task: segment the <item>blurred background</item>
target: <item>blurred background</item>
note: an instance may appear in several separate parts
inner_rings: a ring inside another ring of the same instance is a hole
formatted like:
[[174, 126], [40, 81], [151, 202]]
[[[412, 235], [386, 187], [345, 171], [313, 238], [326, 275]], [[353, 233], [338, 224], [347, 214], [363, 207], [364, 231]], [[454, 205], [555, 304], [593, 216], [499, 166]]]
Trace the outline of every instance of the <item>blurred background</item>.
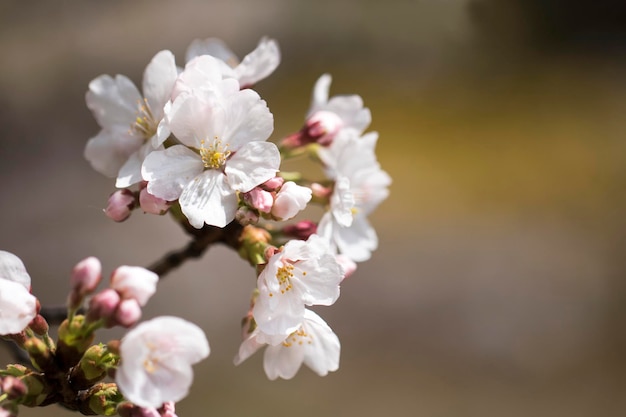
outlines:
[[[334, 306], [316, 309], [342, 339], [341, 370], [321, 379], [304, 367], [292, 381], [268, 381], [263, 373], [261, 353], [236, 368], [231, 364], [240, 342], [239, 324], [255, 281], [254, 272], [227, 249], [216, 246], [202, 260], [189, 262], [159, 283], [160, 290], [144, 312], [146, 318], [166, 313], [197, 322], [206, 332], [212, 347], [211, 357], [196, 367], [196, 381], [189, 396], [177, 406], [181, 416], [430, 416], [626, 416], [626, 332], [626, 210], [626, 7], [621, 1], [505, 0], [288, 1], [16, 1], [0, 2], [0, 191], [0, 247], [21, 256], [33, 279], [33, 291], [46, 305], [65, 302], [69, 272], [76, 262], [91, 254], [101, 258], [106, 274], [120, 264], [145, 265], [186, 242], [185, 234], [167, 219], [136, 213], [122, 225], [111, 222], [101, 212], [115, 184], [91, 169], [82, 156], [85, 142], [100, 130], [83, 101], [89, 81], [99, 75], [123, 73], [139, 84], [145, 66], [160, 49], [171, 49], [182, 63], [187, 45], [195, 38], [222, 37], [240, 57], [252, 50], [263, 35], [278, 39], [284, 57], [276, 73], [256, 86], [275, 116], [275, 141], [301, 127], [314, 82], [324, 71], [334, 75], [330, 94], [359, 93], [374, 115], [371, 129], [380, 132], [378, 151], [381, 164], [394, 178], [390, 196], [371, 217], [380, 237], [380, 249], [342, 287], [342, 296]], [[72, 415], [54, 407], [22, 411], [23, 416]], [[0, 346], [2, 364], [10, 360], [6, 347]]]

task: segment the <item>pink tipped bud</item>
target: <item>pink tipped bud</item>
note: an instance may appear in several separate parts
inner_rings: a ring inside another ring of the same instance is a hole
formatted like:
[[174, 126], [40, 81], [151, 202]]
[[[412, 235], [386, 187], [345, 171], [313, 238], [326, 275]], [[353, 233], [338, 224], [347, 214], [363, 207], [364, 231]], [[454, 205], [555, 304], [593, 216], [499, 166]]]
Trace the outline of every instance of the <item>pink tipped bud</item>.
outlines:
[[324, 201], [329, 200], [333, 192], [332, 188], [326, 187], [322, 185], [317, 183], [312, 183], [314, 184], [311, 184], [312, 195], [315, 199]]
[[127, 299], [121, 301], [115, 313], [114, 319], [116, 323], [124, 327], [131, 327], [135, 324], [140, 320], [142, 314], [141, 307], [137, 301], [133, 299]]
[[283, 232], [286, 236], [294, 238], [300, 240], [308, 240], [309, 237], [317, 232], [317, 226], [314, 222], [307, 220], [301, 221], [294, 224], [286, 225], [283, 228]]
[[73, 269], [71, 275], [70, 282], [72, 289], [81, 295], [87, 295], [93, 292], [99, 284], [101, 280], [101, 271], [102, 269], [100, 261], [94, 257], [88, 257], [77, 264]]
[[247, 204], [253, 208], [258, 210], [261, 212], [266, 213], [270, 212], [274, 203], [274, 199], [271, 193], [262, 189], [257, 187], [253, 189], [249, 192], [244, 194], [244, 200]]
[[355, 272], [357, 268], [357, 264], [353, 261], [344, 255], [340, 254], [336, 255], [335, 256], [335, 257], [338, 263], [342, 269], [344, 275], [344, 279], [349, 277], [350, 276]]
[[36, 334], [42, 336], [48, 333], [49, 329], [49, 326], [47, 322], [44, 317], [38, 314], [30, 323], [29, 326], [32, 331]]
[[127, 219], [136, 205], [135, 197], [132, 191], [128, 189], [122, 189], [114, 192], [109, 198], [107, 207], [104, 211], [107, 216], [108, 217], [117, 222], [121, 222]]
[[139, 203], [142, 210], [147, 213], [158, 215], [162, 215], [166, 213], [170, 207], [172, 203], [166, 200], [157, 197], [151, 194], [147, 190], [147, 188], [143, 188], [140, 192], [139, 197]]
[[110, 323], [113, 316], [121, 301], [120, 295], [114, 289], [107, 289], [95, 295], [90, 301], [87, 316], [87, 321], [92, 322], [104, 319], [109, 327], [113, 326]]
[[283, 185], [285, 181], [282, 177], [277, 176], [260, 185], [260, 187], [267, 191], [276, 191]]
[[171, 401], [163, 404], [161, 408], [159, 408], [159, 412], [161, 417], [178, 417], [175, 413], [175, 403]]
[[343, 125], [341, 118], [336, 113], [328, 111], [321, 110], [316, 112], [307, 119], [305, 126], [306, 134], [315, 142], [323, 146], [329, 146], [338, 132], [339, 132]]
[[7, 398], [10, 400], [14, 400], [24, 396], [28, 391], [26, 385], [19, 379], [13, 376], [6, 376], [1, 379], [0, 386], [0, 392], [7, 394]]
[[259, 220], [259, 216], [256, 211], [246, 206], [243, 206], [238, 208], [235, 214], [235, 219], [243, 226], [251, 224], [257, 224]]

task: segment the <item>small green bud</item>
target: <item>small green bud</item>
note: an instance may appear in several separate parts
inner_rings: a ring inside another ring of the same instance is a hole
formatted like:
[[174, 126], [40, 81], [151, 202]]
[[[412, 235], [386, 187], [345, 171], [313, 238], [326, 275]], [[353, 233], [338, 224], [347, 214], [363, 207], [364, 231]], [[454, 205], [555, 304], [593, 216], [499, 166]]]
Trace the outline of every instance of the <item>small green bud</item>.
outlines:
[[90, 390], [88, 403], [91, 411], [98, 415], [103, 415], [108, 416], [116, 414], [117, 406], [125, 399], [118, 389], [116, 383], [103, 383], [95, 386]]
[[30, 356], [31, 362], [37, 370], [47, 372], [54, 369], [54, 363], [52, 354], [47, 345], [41, 340], [37, 338], [30, 338], [24, 343], [24, 347]]

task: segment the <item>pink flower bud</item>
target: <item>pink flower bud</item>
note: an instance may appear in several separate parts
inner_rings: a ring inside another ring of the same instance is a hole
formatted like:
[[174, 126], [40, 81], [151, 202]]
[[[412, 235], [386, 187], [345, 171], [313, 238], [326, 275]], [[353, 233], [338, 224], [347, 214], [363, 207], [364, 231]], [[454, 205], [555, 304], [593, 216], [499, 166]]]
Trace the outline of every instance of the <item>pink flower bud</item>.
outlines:
[[107, 216], [108, 217], [117, 222], [121, 222], [127, 219], [136, 205], [135, 197], [132, 191], [128, 189], [122, 189], [114, 192], [109, 198], [107, 207], [104, 211]]
[[256, 187], [249, 192], [244, 194], [244, 201], [250, 206], [260, 211], [260, 212], [269, 213], [271, 210], [274, 203], [274, 199], [271, 193], [260, 188]]
[[48, 333], [49, 329], [49, 326], [47, 322], [44, 317], [38, 314], [33, 319], [30, 323], [29, 326], [32, 331], [36, 334], [42, 336]]
[[329, 146], [343, 125], [341, 118], [334, 112], [321, 110], [316, 112], [307, 119], [305, 126], [307, 135], [317, 143], [323, 146]]
[[152, 214], [161, 215], [165, 214], [171, 205], [172, 203], [166, 200], [157, 197], [151, 194], [147, 190], [147, 188], [143, 188], [140, 192], [139, 197], [139, 203], [141, 208], [144, 212]]
[[70, 282], [72, 289], [82, 296], [87, 295], [93, 292], [99, 284], [101, 280], [101, 270], [102, 270], [100, 261], [94, 257], [88, 257], [77, 264], [73, 269], [71, 275]]
[[278, 176], [277, 176], [261, 184], [261, 189], [262, 188], [267, 191], [276, 191], [283, 185], [285, 181], [282, 177]]
[[127, 299], [121, 301], [115, 313], [114, 320], [120, 325], [124, 327], [131, 327], [135, 324], [140, 320], [142, 314], [141, 307], [138, 302], [134, 299]]
[[15, 377], [11, 376], [6, 376], [1, 379], [0, 386], [0, 392], [7, 394], [7, 399], [12, 400], [17, 399], [27, 394], [27, 388], [25, 384], [19, 379]]
[[273, 217], [280, 220], [287, 220], [292, 218], [300, 211], [304, 209], [312, 197], [312, 192], [310, 188], [300, 186], [293, 182], [291, 181], [285, 183], [277, 194], [271, 212]]
[[[87, 313], [87, 322], [93, 322], [102, 319], [108, 322], [113, 318], [115, 312], [121, 301], [120, 295], [114, 289], [105, 289], [105, 290], [95, 295], [90, 301]], [[113, 324], [108, 323], [109, 327]]]
[[324, 201], [329, 200], [333, 192], [332, 188], [326, 187], [322, 185], [317, 183], [312, 183], [311, 186], [312, 194], [316, 199]]
[[178, 417], [175, 413], [175, 403], [171, 401], [164, 403], [160, 409], [159, 407], [159, 412], [161, 417]]
[[135, 299], [142, 307], [146, 304], [148, 300], [156, 291], [156, 285], [158, 281], [158, 275], [153, 272], [141, 267], [127, 266], [121, 266], [116, 268], [111, 277], [111, 288], [117, 291], [120, 295], [122, 299]]
[[283, 232], [286, 236], [294, 238], [300, 240], [308, 240], [309, 237], [317, 232], [317, 226], [314, 222], [307, 220], [301, 221], [294, 224], [286, 225], [283, 228]]

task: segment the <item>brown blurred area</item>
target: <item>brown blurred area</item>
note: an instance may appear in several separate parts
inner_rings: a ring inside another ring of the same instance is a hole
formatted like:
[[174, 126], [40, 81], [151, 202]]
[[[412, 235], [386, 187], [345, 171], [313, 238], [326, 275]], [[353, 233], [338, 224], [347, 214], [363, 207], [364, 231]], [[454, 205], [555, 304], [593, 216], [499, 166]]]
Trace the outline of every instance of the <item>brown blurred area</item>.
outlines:
[[[120, 264], [145, 265], [185, 242], [185, 235], [166, 219], [135, 213], [125, 224], [112, 224], [101, 212], [114, 182], [94, 172], [82, 156], [85, 142], [99, 130], [83, 100], [89, 81], [102, 73], [123, 73], [139, 84], [144, 66], [160, 49], [171, 49], [182, 63], [185, 49], [193, 38], [220, 37], [242, 57], [265, 35], [278, 39], [284, 58], [278, 70], [257, 88], [276, 117], [274, 141], [300, 128], [314, 82], [324, 71], [334, 75], [330, 94], [360, 93], [373, 115], [372, 129], [380, 133], [378, 148], [381, 164], [394, 178], [391, 195], [371, 218], [380, 236], [380, 249], [342, 287], [342, 296], [335, 306], [316, 309], [342, 339], [341, 370], [321, 379], [304, 367], [293, 380], [269, 382], [263, 374], [261, 353], [237, 368], [231, 363], [240, 341], [239, 326], [254, 284], [254, 272], [224, 248], [214, 248], [202, 260], [189, 262], [159, 284], [159, 290], [144, 315], [174, 314], [198, 323], [207, 333], [213, 350], [209, 359], [196, 367], [196, 382], [189, 397], [178, 405], [179, 416], [447, 416], [625, 416], [626, 234], [626, 18], [625, 7], [618, 1], [568, 2], [555, 0], [307, 1], [89, 1], [5, 1], [0, 4], [0, 190], [0, 247], [22, 257], [33, 279], [33, 291], [46, 305], [65, 302], [69, 272], [75, 263], [90, 254], [102, 259], [106, 274]], [[55, 407], [21, 411], [23, 416], [70, 415]], [[10, 356], [2, 346], [0, 356], [5, 364]]]

